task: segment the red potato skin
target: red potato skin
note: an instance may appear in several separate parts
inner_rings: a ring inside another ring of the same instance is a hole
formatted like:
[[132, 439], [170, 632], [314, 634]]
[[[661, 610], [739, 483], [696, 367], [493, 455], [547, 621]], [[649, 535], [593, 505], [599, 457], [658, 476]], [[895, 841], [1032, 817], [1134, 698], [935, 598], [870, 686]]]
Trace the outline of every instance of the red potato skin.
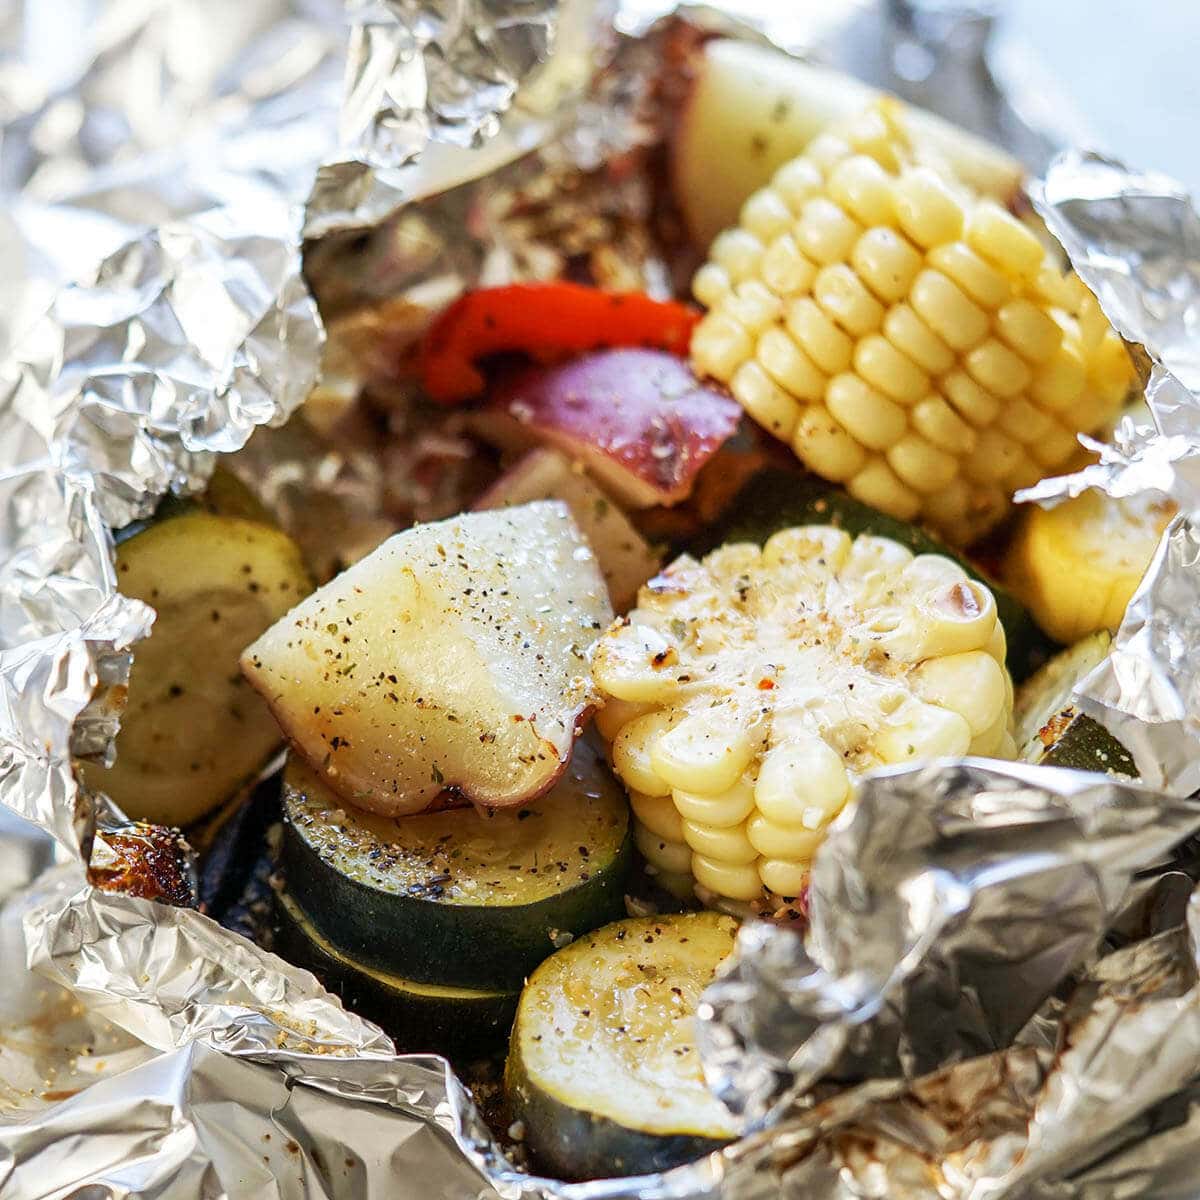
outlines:
[[481, 437], [506, 449], [526, 448], [537, 442], [553, 445], [581, 461], [625, 505], [639, 508], [680, 503], [690, 495], [698, 472], [737, 429], [742, 409], [724, 390], [696, 379], [685, 360], [666, 352], [634, 348], [596, 351], [556, 366], [523, 368], [497, 379], [486, 406], [467, 417], [470, 427]]

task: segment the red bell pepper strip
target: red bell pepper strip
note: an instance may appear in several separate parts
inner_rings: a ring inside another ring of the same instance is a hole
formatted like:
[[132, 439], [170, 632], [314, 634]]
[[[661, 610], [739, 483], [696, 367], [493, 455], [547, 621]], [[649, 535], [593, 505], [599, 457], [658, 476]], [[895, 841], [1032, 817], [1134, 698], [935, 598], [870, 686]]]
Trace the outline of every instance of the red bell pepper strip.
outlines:
[[431, 399], [449, 406], [482, 394], [486, 382], [476, 364], [481, 358], [504, 351], [523, 351], [539, 361], [550, 361], [601, 347], [652, 347], [684, 355], [700, 313], [683, 303], [656, 300], [640, 292], [614, 293], [571, 282], [556, 281], [516, 284], [470, 291], [457, 300], [432, 324], [421, 347], [420, 366], [423, 385]]

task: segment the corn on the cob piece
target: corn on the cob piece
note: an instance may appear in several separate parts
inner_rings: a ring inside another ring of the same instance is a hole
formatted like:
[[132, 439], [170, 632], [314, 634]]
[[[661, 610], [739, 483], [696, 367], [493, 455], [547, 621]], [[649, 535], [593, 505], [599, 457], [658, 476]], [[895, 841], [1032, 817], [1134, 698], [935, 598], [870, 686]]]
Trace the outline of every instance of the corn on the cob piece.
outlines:
[[1031, 508], [1023, 517], [1010, 546], [1005, 562], [1005, 577], [1041, 627], [1055, 640], [1068, 644], [1099, 630], [1115, 631], [1154, 554], [1159, 538], [1176, 510], [1169, 498], [1150, 493], [1119, 501], [1099, 492], [1088, 491], [1051, 509]]
[[1076, 432], [1092, 432], [1113, 415], [1132, 379], [1132, 366], [1123, 345], [1080, 280], [1061, 274], [1035, 235], [993, 201], [975, 199], [962, 184], [913, 163], [899, 103], [883, 102], [843, 128], [823, 134], [744, 203], [739, 226], [718, 235], [693, 282], [694, 295], [709, 310], [692, 337], [692, 360], [697, 371], [726, 383], [751, 417], [793, 448], [808, 469], [845, 486], [854, 496], [904, 520], [918, 518], [963, 545], [987, 531], [1007, 512], [1013, 492], [1062, 466], [1076, 449]]
[[888, 538], [850, 535], [832, 526], [805, 526], [778, 532], [763, 545], [730, 543], [700, 561], [684, 556], [640, 590], [638, 606], [604, 633], [593, 654], [593, 677], [606, 702], [596, 725], [611, 744], [612, 764], [630, 792], [640, 850], [655, 868], [673, 879], [689, 872], [702, 890], [737, 902], [798, 895], [826, 826], [844, 805], [859, 774], [882, 764], [969, 753], [1012, 758], [1012, 686], [1004, 666], [1005, 642], [992, 593], [945, 556], [917, 555]]

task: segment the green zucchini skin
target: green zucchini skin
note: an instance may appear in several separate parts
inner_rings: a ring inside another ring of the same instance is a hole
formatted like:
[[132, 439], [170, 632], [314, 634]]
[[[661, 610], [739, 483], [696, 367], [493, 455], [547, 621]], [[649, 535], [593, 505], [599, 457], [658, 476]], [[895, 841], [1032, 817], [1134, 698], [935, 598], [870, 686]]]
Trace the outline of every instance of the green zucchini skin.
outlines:
[[[327, 850], [323, 854], [300, 819], [304, 795], [322, 802], [341, 826], [363, 832], [367, 879], [379, 879], [395, 849], [371, 833], [372, 819], [352, 812], [308, 771], [298, 773], [291, 763], [284, 784], [284, 828], [279, 860], [290, 890], [322, 934], [353, 958], [417, 981], [466, 987], [519, 989], [527, 975], [563, 941], [562, 934], [577, 936], [624, 915], [624, 892], [633, 861], [633, 844], [626, 799], [589, 743], [580, 742], [564, 776], [547, 797], [492, 820], [520, 821], [520, 812], [538, 813], [551, 803], [609, 804], [621, 826], [606, 859], [596, 847], [571, 847], [573, 858], [565, 878], [586, 878], [542, 899], [522, 904], [447, 902], [437, 881], [427, 887], [418, 882], [399, 894], [345, 873]], [[397, 841], [414, 821], [443, 826], [452, 855], [455, 835], [467, 822], [474, 833], [481, 822], [471, 809], [448, 809], [442, 813], [378, 821]], [[438, 881], [441, 858], [433, 866], [431, 878]], [[452, 859], [444, 865], [466, 874]]]
[[328, 990], [339, 996], [346, 1008], [375, 1022], [390, 1035], [400, 1052], [438, 1053], [461, 1062], [494, 1053], [507, 1037], [519, 999], [519, 992], [428, 988], [353, 961], [322, 938], [293, 899], [285, 892], [274, 893], [274, 951], [285, 959], [314, 973]]
[[1018, 694], [1015, 712], [1016, 738], [1021, 759], [1032, 763], [1108, 773], [1134, 778], [1138, 777], [1136, 766], [1126, 747], [1098, 722], [1077, 708], [1071, 698], [1072, 689], [1108, 654], [1111, 638], [1107, 632], [1099, 632], [1084, 639], [1055, 656], [1023, 684]]
[[1006, 665], [1015, 683], [1026, 679], [1059, 648], [1041, 631], [1025, 608], [1003, 587], [921, 527], [883, 514], [817, 477], [775, 468], [757, 474], [738, 494], [715, 526], [689, 550], [700, 556], [722, 544], [740, 541], [763, 543], [776, 531], [797, 525], [832, 524], [852, 535], [867, 534], [891, 538], [917, 554], [940, 554], [956, 560], [970, 576], [986, 584], [993, 593], [1007, 642]]

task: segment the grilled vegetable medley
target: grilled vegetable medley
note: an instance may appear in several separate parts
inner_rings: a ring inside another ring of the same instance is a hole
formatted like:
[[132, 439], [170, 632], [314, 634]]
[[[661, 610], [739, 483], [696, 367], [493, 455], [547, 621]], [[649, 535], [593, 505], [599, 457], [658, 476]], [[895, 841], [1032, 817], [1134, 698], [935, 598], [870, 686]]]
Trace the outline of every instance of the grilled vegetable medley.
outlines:
[[1021, 167], [1001, 151], [855, 83], [757, 47], [714, 39], [697, 48], [661, 179], [662, 254], [699, 303], [604, 286], [603, 256], [573, 255], [571, 278], [474, 289], [421, 318], [408, 304], [330, 322], [332, 372], [310, 407], [301, 442], [376, 457], [381, 498], [367, 538], [324, 510], [274, 519], [224, 467], [205, 498], [172, 501], [118, 538], [121, 587], [158, 610], [153, 636], [138, 648], [114, 764], [83, 764], [83, 780], [141, 820], [179, 827], [199, 846], [239, 812], [270, 820], [273, 947], [386, 1028], [402, 1050], [443, 1052], [461, 1063], [507, 1054], [502, 1128], [531, 1168], [574, 1179], [662, 1170], [727, 1145], [740, 1127], [706, 1084], [695, 1034], [700, 995], [733, 951], [741, 921], [806, 922], [810, 868], [862, 777], [879, 768], [975, 755], [1135, 777], [1130, 751], [1080, 708], [1074, 690], [1100, 664], [1172, 512], [1167, 501], [1116, 501], [1091, 492], [1051, 510], [1014, 506], [1014, 492], [1088, 460], [1076, 434], [1108, 430], [1136, 382], [1130, 354], [1021, 201]]

